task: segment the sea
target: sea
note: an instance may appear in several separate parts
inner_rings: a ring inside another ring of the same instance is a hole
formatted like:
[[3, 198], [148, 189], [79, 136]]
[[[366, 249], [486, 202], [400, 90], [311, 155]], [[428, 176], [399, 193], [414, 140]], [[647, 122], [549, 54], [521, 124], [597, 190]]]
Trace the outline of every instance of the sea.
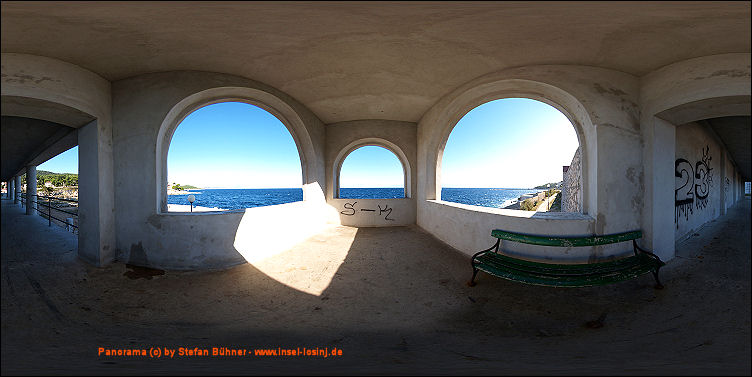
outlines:
[[[224, 209], [231, 210], [273, 205], [302, 201], [303, 193], [301, 188], [284, 188], [282, 189], [209, 189], [187, 190], [196, 197], [195, 206]], [[442, 188], [441, 200], [452, 202], [494, 208], [503, 208], [515, 203], [520, 196], [524, 194], [540, 192], [540, 189], [513, 188]], [[404, 188], [340, 188], [340, 198], [361, 199], [373, 198], [379, 199], [404, 198]], [[189, 204], [187, 198], [189, 194], [182, 195], [168, 195], [168, 204]]]

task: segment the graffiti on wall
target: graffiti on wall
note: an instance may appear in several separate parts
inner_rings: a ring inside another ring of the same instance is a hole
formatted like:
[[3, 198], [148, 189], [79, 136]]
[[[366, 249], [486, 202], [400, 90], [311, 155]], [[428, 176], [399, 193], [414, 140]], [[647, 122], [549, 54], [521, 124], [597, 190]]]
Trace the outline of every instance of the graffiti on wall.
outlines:
[[[386, 204], [383, 209], [381, 205], [377, 205], [378, 210], [378, 214], [375, 214], [377, 210], [368, 208], [360, 208], [359, 211], [362, 212], [370, 212], [380, 217], [384, 214], [384, 219], [388, 221], [395, 221], [395, 219], [389, 217], [391, 214], [393, 209]], [[346, 202], [344, 205], [344, 210], [340, 212], [342, 215], [351, 216], [355, 215], [357, 211], [355, 207], [357, 201], [355, 202]]]
[[694, 214], [694, 209], [704, 209], [708, 203], [708, 198], [713, 182], [710, 164], [711, 158], [709, 154], [709, 146], [702, 150], [702, 158], [693, 165], [687, 160], [683, 158], [676, 159], [675, 164], [675, 177], [679, 178], [677, 187], [675, 190], [675, 221], [678, 229], [678, 220], [683, 215], [687, 221], [690, 214]]

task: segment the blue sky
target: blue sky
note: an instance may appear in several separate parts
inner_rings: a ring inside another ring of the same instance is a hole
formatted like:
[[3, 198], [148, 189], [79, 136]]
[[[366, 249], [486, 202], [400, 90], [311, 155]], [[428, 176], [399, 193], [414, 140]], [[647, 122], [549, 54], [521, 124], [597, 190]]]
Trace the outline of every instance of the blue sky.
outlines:
[[[562, 166], [569, 164], [578, 145], [575, 130], [566, 117], [556, 109], [544, 103], [527, 99], [514, 98], [491, 101], [472, 110], [458, 122], [447, 141], [442, 160], [442, 187], [494, 187], [525, 188], [562, 179]], [[173, 137], [168, 154], [168, 181], [206, 188], [281, 188], [300, 187], [302, 180], [300, 160], [293, 138], [284, 125], [273, 115], [255, 106], [243, 103], [227, 102], [207, 106], [194, 111], [179, 125]], [[398, 159], [393, 153], [381, 147], [367, 146], [354, 151], [344, 160], [341, 172], [341, 187], [403, 187], [403, 171]], [[39, 170], [76, 173], [78, 169], [77, 146], [40, 165]]]
[[78, 173], [78, 146], [76, 146], [37, 166], [37, 170], [42, 170], [60, 173]]
[[515, 188], [529, 188], [546, 183], [562, 181], [562, 166], [569, 165], [579, 144], [575, 130], [566, 116], [550, 105], [534, 100], [518, 98], [510, 98], [492, 101], [477, 107], [469, 112], [457, 123], [449, 137], [444, 151], [441, 168], [442, 180], [442, 187]]

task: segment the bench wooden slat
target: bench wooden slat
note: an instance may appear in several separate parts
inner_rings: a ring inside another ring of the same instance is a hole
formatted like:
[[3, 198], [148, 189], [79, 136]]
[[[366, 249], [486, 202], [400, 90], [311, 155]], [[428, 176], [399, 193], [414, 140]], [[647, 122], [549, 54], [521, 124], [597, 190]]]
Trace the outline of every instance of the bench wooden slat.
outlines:
[[497, 229], [492, 231], [492, 237], [510, 241], [545, 246], [573, 247], [602, 245], [627, 241], [642, 238], [642, 232], [638, 230], [629, 232], [607, 235], [580, 237], [553, 237], [532, 235], [510, 232]]

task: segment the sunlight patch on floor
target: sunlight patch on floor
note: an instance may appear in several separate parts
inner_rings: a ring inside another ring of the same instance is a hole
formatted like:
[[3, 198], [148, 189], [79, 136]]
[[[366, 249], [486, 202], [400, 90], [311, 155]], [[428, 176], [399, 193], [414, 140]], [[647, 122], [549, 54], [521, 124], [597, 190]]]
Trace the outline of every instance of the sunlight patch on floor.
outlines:
[[254, 267], [275, 280], [291, 288], [313, 295], [320, 296], [329, 286], [340, 266], [345, 260], [355, 238], [357, 228], [341, 226], [336, 226], [314, 236], [286, 251], [251, 263]]

